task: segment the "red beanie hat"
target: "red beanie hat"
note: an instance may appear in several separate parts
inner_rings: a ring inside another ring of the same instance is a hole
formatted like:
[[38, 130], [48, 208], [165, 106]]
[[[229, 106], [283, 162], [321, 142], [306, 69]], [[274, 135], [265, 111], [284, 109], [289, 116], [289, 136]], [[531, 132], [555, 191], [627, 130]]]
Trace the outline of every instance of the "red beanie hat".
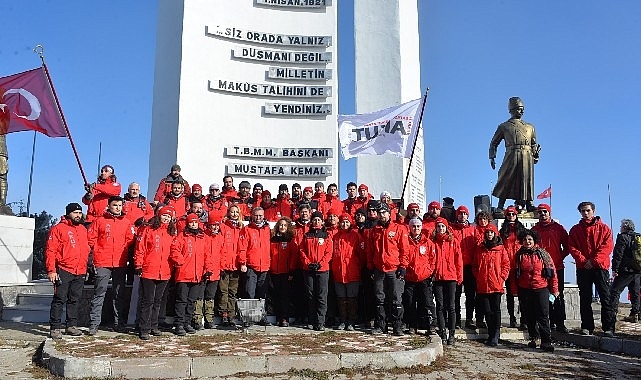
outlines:
[[495, 231], [493, 232], [496, 234], [500, 233], [499, 232], [498, 229], [496, 225], [492, 223], [489, 223], [486, 227], [486, 231], [489, 230]]
[[199, 184], [196, 184], [192, 185], [192, 192], [195, 192], [197, 190], [202, 191], [202, 186]]
[[339, 218], [339, 221], [350, 221], [348, 222], [352, 223], [351, 216], [348, 214], [347, 213], [343, 213]]
[[271, 200], [271, 193], [267, 190], [263, 190], [261, 194], [261, 196], [263, 200], [267, 199]]
[[308, 186], [304, 188], [303, 192], [304, 192], [308, 191], [313, 193], [313, 190], [311, 186]]
[[435, 225], [440, 223], [446, 225], [444, 226], [449, 227], [449, 225], [446, 219], [441, 217], [439, 217], [435, 219]]
[[458, 215], [464, 212], [468, 214], [469, 216], [469, 211], [467, 207], [463, 205], [461, 205], [456, 209], [456, 213], [455, 213], [458, 218]]
[[163, 206], [158, 209], [157, 214], [158, 216], [167, 215], [173, 218], [175, 215], [175, 210], [173, 206]]
[[364, 184], [360, 184], [358, 188], [359, 191], [363, 189], [366, 190], [368, 190], [368, 186]]
[[550, 205], [542, 203], [538, 205], [537, 210], [546, 210], [550, 213], [551, 213], [551, 209]]
[[420, 208], [418, 204], [416, 203], [410, 203], [407, 208], [408, 211], [412, 209], [416, 209], [420, 210]]
[[429, 202], [428, 209], [436, 208], [434, 209], [441, 209], [441, 207], [440, 203], [436, 201]]
[[199, 220], [198, 216], [194, 213], [191, 213], [186, 216], [186, 221], [188, 224], [195, 221], [199, 221]]
[[209, 213], [208, 216], [208, 225], [213, 225], [220, 224], [220, 218], [218, 217], [213, 213]]
[[506, 217], [509, 212], [513, 212], [514, 214], [518, 215], [518, 213], [517, 209], [513, 206], [510, 206], [506, 208], [504, 212], [504, 217], [505, 215]]

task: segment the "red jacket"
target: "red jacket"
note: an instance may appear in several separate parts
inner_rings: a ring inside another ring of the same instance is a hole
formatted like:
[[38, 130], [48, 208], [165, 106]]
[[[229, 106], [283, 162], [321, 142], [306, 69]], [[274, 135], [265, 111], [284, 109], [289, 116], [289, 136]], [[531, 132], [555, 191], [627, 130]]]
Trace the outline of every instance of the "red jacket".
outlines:
[[462, 256], [463, 265], [472, 265], [474, 261], [474, 256], [476, 249], [477, 244], [475, 236], [475, 227], [468, 223], [462, 223], [456, 222], [450, 224], [452, 232], [459, 242]]
[[236, 225], [230, 220], [225, 220], [220, 226], [220, 233], [223, 237], [223, 248], [221, 252], [221, 270], [234, 271], [238, 269], [238, 259], [240, 248], [240, 237], [244, 227], [241, 221]]
[[319, 198], [319, 210], [324, 214], [322, 215], [327, 216], [330, 210], [335, 210], [339, 216], [343, 211], [343, 204], [337, 196], [333, 196], [327, 193], [321, 200]]
[[462, 284], [463, 270], [463, 265], [461, 252], [459, 243], [453, 235], [445, 234], [438, 234], [433, 238], [436, 254], [435, 279], [437, 281], [455, 281], [459, 284]]
[[408, 261], [408, 229], [403, 225], [390, 220], [388, 225], [384, 226], [378, 223], [366, 234], [367, 264], [368, 269], [377, 269], [384, 272], [396, 271], [399, 266], [404, 266]]
[[108, 199], [112, 196], [119, 196], [121, 192], [121, 184], [111, 178], [108, 178], [103, 184], [99, 181], [94, 183], [91, 193], [93, 195], [92, 199], [88, 199], [83, 195], [82, 202], [88, 206], [86, 220], [87, 223], [92, 222], [106, 211], [108, 204]]
[[269, 207], [263, 207], [265, 220], [269, 222], [276, 222], [283, 216], [280, 212], [280, 210], [276, 205], [272, 203]]
[[177, 236], [171, 246], [171, 252], [172, 260], [176, 263], [177, 267], [175, 274], [175, 282], [181, 282], [196, 283], [201, 281], [203, 274], [208, 271], [212, 271], [210, 260], [208, 253], [210, 249], [210, 242], [208, 237], [200, 230], [196, 230], [197, 232], [188, 229]]
[[514, 225], [510, 225], [510, 234], [506, 237], [502, 237], [503, 239], [504, 246], [508, 255], [511, 264], [511, 268], [514, 269], [516, 266], [516, 252], [520, 249], [521, 245], [514, 227]]
[[286, 195], [283, 197], [279, 195], [276, 200], [275, 205], [276, 209], [277, 208], [276, 212], [279, 213], [283, 217], [287, 217], [291, 219], [292, 217], [292, 203], [288, 194], [284, 194]]
[[209, 277], [209, 281], [215, 281], [220, 279], [222, 254], [221, 254], [224, 248], [224, 237], [220, 232], [214, 236], [209, 229], [205, 233], [209, 241], [209, 249], [207, 252], [208, 255], [209, 269], [213, 274]]
[[549, 253], [557, 270], [564, 268], [564, 258], [569, 254], [568, 247], [568, 234], [565, 228], [557, 222], [551, 220], [550, 222], [546, 223], [539, 221], [531, 229], [539, 234], [540, 240], [539, 245]]
[[151, 205], [144, 196], [140, 196], [137, 198], [130, 198], [127, 193], [124, 198], [123, 210], [123, 214], [134, 224], [141, 218], [145, 221], [147, 221], [154, 216], [154, 210]]
[[417, 241], [408, 236], [408, 260], [405, 279], [408, 282], [421, 282], [430, 277], [434, 274], [436, 259], [436, 253], [434, 245], [432, 241], [426, 234], [422, 233]]
[[434, 231], [436, 223], [436, 219], [434, 218], [429, 217], [424, 220], [423, 221], [423, 226], [422, 228], [430, 237], [432, 233], [432, 231]]
[[167, 230], [167, 226], [162, 224], [158, 229], [154, 229], [148, 226], [141, 231], [141, 235], [138, 236], [134, 256], [134, 267], [142, 269], [141, 278], [156, 280], [168, 280], [171, 276], [171, 268], [176, 263], [170, 262], [170, 258], [171, 246], [175, 238]]
[[253, 205], [253, 199], [249, 195], [243, 198], [239, 196], [235, 198], [232, 202], [232, 203], [237, 205], [239, 208], [242, 216], [244, 220], [249, 220], [249, 219]]
[[221, 195], [230, 203], [232, 203], [234, 199], [238, 197], [236, 189], [234, 187], [228, 188], [224, 188], [224, 186], [221, 190]]
[[66, 216], [62, 216], [59, 223], [52, 227], [50, 231], [45, 252], [45, 260], [46, 268], [48, 273], [56, 273], [56, 267], [76, 275], [86, 275], [88, 257], [90, 252], [90, 247], [88, 243], [87, 229], [82, 224], [74, 225], [71, 220], [66, 218]]
[[[171, 176], [169, 175], [161, 180], [154, 196], [154, 201], [164, 203], [165, 197], [171, 193], [171, 189], [173, 181], [167, 182], [167, 179]], [[180, 176], [177, 178], [183, 180], [184, 188], [184, 192], [188, 198], [191, 193], [191, 188], [186, 180]]]
[[364, 198], [357, 196], [351, 204], [351, 210], [350, 214], [353, 218], [356, 212], [356, 211], [362, 208], [367, 210], [367, 205], [370, 200], [373, 200], [373, 196], [370, 194], [368, 194], [368, 197]]
[[590, 221], [585, 221], [582, 219], [579, 223], [572, 227], [569, 233], [568, 242], [569, 252], [575, 260], [577, 269], [584, 269], [585, 264], [588, 259], [592, 261], [592, 266], [595, 267], [608, 270], [610, 266], [610, 254], [612, 253], [614, 246], [611, 229], [597, 216]]
[[170, 205], [174, 207], [175, 213], [176, 218], [179, 218], [187, 214], [187, 210], [190, 208], [188, 200], [188, 195], [184, 192], [179, 195], [175, 196], [171, 193], [162, 199], [161, 203], [166, 205]]
[[499, 236], [494, 238], [500, 243], [489, 248], [484, 243], [480, 244], [473, 261], [472, 268], [473, 273], [476, 280], [476, 290], [478, 294], [504, 293], [504, 285], [510, 273], [510, 260]]
[[122, 214], [117, 216], [107, 211], [90, 225], [88, 232], [89, 244], [93, 251], [93, 262], [95, 267], [114, 268], [119, 268], [127, 266], [129, 247], [133, 244], [135, 231], [132, 222]]
[[[525, 247], [516, 254], [517, 268], [521, 270], [518, 278], [515, 276], [509, 276], [513, 286], [511, 287], [513, 295], [518, 295], [518, 288], [530, 289], [534, 290], [548, 287], [550, 293], [558, 293], [558, 280], [555, 272], [551, 278], [547, 279], [542, 276], [543, 267], [545, 267], [544, 262], [537, 253], [526, 253]], [[543, 250], [536, 246], [534, 251], [538, 250], [543, 255], [550, 255]], [[556, 271], [550, 257], [549, 268]]]
[[270, 243], [270, 252], [271, 258], [270, 263], [270, 273], [275, 274], [286, 274], [291, 272], [297, 268], [297, 264], [299, 261], [299, 249], [293, 237], [289, 239], [279, 235], [271, 236]]
[[332, 278], [334, 282], [341, 283], [358, 282], [361, 278], [361, 270], [366, 260], [365, 247], [365, 243], [357, 229], [353, 229], [345, 230], [341, 229], [336, 233], [332, 239], [333, 243], [333, 255], [331, 261]]
[[270, 244], [271, 232], [268, 222], [259, 228], [255, 223], [251, 222], [242, 230], [241, 241], [238, 261], [240, 265], [246, 265], [254, 270], [258, 272], [267, 272], [270, 268]]
[[321, 266], [319, 270], [321, 272], [328, 271], [332, 253], [333, 244], [327, 233], [324, 229], [316, 230], [310, 229], [303, 236], [302, 242], [299, 246], [301, 261], [304, 270], [308, 270], [308, 265], [312, 263], [320, 263]]
[[222, 221], [227, 213], [229, 204], [226, 198], [221, 196], [217, 199], [214, 199], [207, 195], [203, 204], [204, 207], [207, 211], [209, 215], [214, 217], [216, 221]]

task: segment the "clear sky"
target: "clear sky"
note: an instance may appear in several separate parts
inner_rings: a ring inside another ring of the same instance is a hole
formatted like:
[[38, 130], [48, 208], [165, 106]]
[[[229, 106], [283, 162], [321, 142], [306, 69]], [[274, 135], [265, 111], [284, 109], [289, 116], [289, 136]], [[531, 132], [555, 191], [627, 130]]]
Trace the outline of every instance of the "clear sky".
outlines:
[[[640, 162], [638, 145], [641, 139], [641, 2], [633, 0], [610, 2], [571, 0], [561, 2], [467, 1], [418, 0], [421, 38], [421, 88], [431, 88], [422, 126], [425, 130], [427, 190], [427, 201], [448, 195], [471, 208], [474, 195], [489, 194], [497, 173], [489, 167], [488, 145], [496, 126], [508, 118], [507, 101], [510, 96], [521, 96], [526, 106], [525, 120], [535, 125], [542, 149], [540, 162], [535, 168], [535, 186], [537, 194], [552, 184], [553, 215], [569, 229], [580, 218], [576, 208], [579, 201], [590, 200], [597, 204], [597, 213], [609, 224], [608, 183], [611, 189], [613, 226], [616, 234], [620, 218], [631, 218], [641, 225], [638, 195]], [[38, 67], [41, 61], [31, 50], [37, 44], [44, 44], [47, 63], [89, 182], [96, 180], [99, 146], [102, 142], [101, 162], [113, 164], [124, 187], [135, 179], [145, 187], [147, 182], [153, 82], [157, 4], [153, 0], [35, 1], [1, 1], [0, 77]], [[78, 201], [85, 191], [68, 140], [37, 135], [31, 213], [45, 210], [58, 217], [68, 202]], [[334, 0], [339, 9], [340, 98], [339, 113], [353, 113], [353, 70], [349, 70], [353, 49], [351, 20], [353, 11], [350, 1]], [[8, 202], [26, 201], [33, 132], [8, 134], [10, 159]], [[353, 163], [341, 163], [341, 197], [346, 183], [355, 177]], [[497, 164], [501, 161], [504, 149], [500, 149]]]

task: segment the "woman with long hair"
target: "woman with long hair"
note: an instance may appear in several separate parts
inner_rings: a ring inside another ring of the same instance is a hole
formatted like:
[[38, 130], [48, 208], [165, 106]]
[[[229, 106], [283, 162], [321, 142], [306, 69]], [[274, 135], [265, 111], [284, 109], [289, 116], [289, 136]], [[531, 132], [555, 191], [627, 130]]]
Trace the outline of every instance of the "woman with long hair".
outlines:
[[270, 266], [270, 278], [273, 286], [271, 299], [274, 312], [277, 322], [280, 327], [289, 327], [289, 316], [290, 290], [293, 278], [293, 272], [298, 261], [298, 247], [294, 239], [295, 235], [294, 226], [291, 219], [287, 217], [281, 217], [274, 226], [271, 233], [270, 244], [270, 253], [271, 257]]

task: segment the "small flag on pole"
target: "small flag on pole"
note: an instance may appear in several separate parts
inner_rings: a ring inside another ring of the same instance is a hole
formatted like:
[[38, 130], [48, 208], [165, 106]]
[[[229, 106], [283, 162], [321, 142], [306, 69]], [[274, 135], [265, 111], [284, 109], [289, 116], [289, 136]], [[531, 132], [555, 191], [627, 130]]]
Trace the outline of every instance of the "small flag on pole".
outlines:
[[539, 199], [551, 198], [552, 192], [552, 190], [551, 185], [536, 197]]
[[0, 78], [0, 134], [30, 130], [38, 131], [50, 137], [63, 137], [67, 136], [61, 114], [54, 97], [52, 87], [47, 79], [44, 67], [34, 69], [5, 77]]

